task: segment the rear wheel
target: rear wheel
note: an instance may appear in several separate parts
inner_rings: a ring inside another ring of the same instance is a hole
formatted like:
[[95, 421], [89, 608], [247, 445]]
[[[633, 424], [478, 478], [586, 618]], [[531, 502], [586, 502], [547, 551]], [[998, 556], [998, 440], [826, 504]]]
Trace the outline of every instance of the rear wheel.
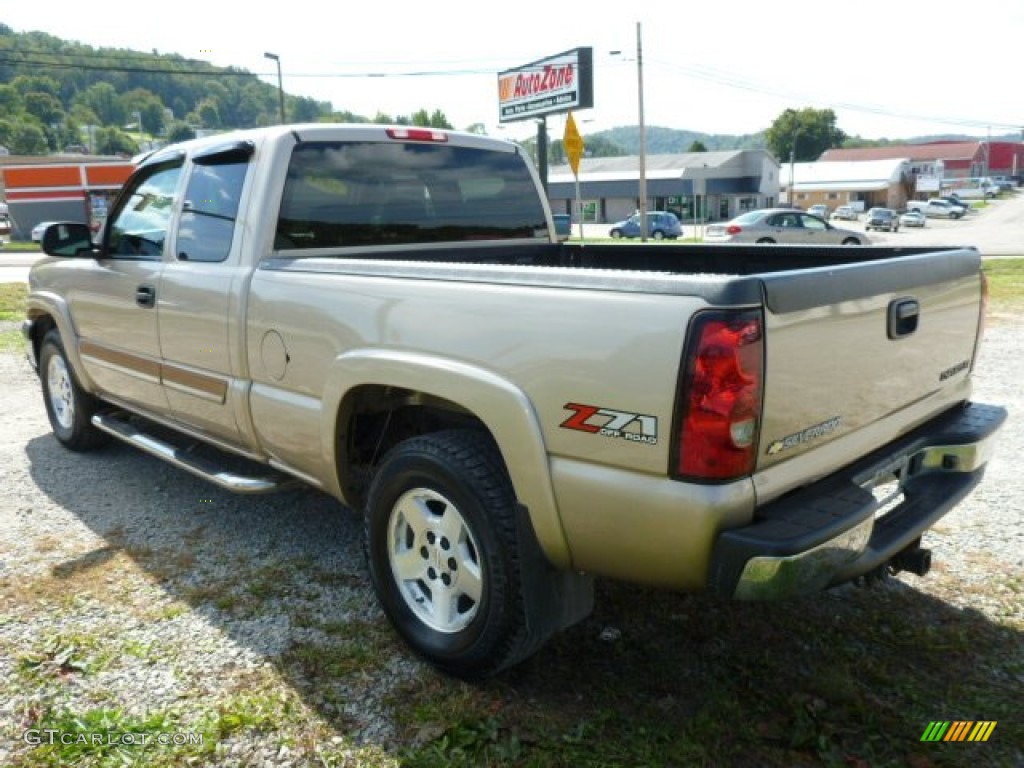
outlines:
[[756, 241], [757, 244], [774, 244], [777, 242], [773, 239], [769, 238], [761, 238]]
[[516, 532], [514, 492], [497, 449], [487, 435], [469, 430], [451, 430], [408, 439], [391, 450], [379, 467], [369, 491], [365, 525], [368, 563], [375, 591], [389, 620], [408, 645], [443, 672], [468, 679], [485, 677], [520, 660], [529, 651], [520, 579]]
[[664, 232], [660, 230], [655, 230], [652, 235], [654, 240], [663, 240], [665, 236]]
[[612, 229], [610, 234], [613, 239], [619, 239], [623, 236], [622, 231], [617, 229]]
[[78, 451], [86, 451], [104, 444], [109, 440], [108, 435], [92, 425], [91, 418], [98, 408], [99, 402], [83, 390], [76, 378], [67, 357], [59, 332], [51, 329], [44, 337], [39, 356], [39, 368], [45, 406], [52, 430], [58, 441], [68, 449]]
[[856, 238], [852, 237], [848, 237], [842, 241], [842, 245], [861, 245], [860, 241]]

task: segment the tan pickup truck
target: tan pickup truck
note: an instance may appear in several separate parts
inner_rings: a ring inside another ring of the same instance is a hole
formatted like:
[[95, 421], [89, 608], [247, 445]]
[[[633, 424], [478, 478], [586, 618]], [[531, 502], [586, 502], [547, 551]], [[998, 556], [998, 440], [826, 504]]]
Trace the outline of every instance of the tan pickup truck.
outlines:
[[975, 249], [560, 243], [538, 177], [523, 151], [512, 143], [469, 134], [400, 127], [300, 125], [229, 134], [170, 147], [145, 158], [124, 188], [96, 242], [84, 224], [61, 223], [46, 230], [43, 259], [31, 271], [25, 337], [56, 438], [72, 451], [93, 448], [112, 436], [240, 493], [271, 491], [298, 480], [336, 497], [364, 515], [369, 574], [386, 614], [409, 646], [440, 669], [465, 678], [485, 677], [528, 657], [553, 634], [591, 612], [595, 576], [747, 599], [769, 599], [816, 591], [880, 570], [928, 571], [921, 535], [978, 483], [1006, 411], [969, 401], [983, 318], [985, 285]]

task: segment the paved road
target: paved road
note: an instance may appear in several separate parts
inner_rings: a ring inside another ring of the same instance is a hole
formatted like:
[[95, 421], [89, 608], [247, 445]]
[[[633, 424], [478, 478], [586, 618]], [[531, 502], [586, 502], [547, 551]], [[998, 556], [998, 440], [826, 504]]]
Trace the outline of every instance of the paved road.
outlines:
[[0, 283], [7, 282], [27, 282], [29, 267], [42, 256], [36, 252], [27, 253], [9, 251], [10, 245], [5, 244], [0, 251]]
[[[897, 246], [957, 246], [968, 245], [978, 247], [984, 256], [1024, 255], [1024, 189], [1019, 189], [1010, 197], [990, 202], [986, 208], [973, 211], [961, 220], [928, 219], [926, 227], [920, 230], [905, 228], [896, 233], [873, 232], [868, 235], [875, 244]], [[29, 267], [42, 256], [37, 253], [20, 253], [9, 250], [12, 246], [8, 245], [0, 251], [0, 282], [27, 282]], [[609, 224], [584, 224], [585, 238], [607, 238]], [[863, 222], [841, 222], [840, 226], [863, 232]], [[694, 227], [686, 226], [684, 238], [692, 238], [695, 231]], [[573, 241], [578, 241], [578, 224], [573, 228]], [[702, 233], [702, 226], [695, 229], [698, 235]]]

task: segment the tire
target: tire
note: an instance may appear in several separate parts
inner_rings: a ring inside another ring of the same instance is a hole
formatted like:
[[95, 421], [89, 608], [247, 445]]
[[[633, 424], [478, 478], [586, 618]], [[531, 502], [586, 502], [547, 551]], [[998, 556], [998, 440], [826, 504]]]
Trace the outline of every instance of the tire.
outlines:
[[961, 218], [962, 214], [960, 213], [952, 213], [951, 216], [952, 219], [956, 220], [960, 218]]
[[861, 245], [861, 242], [857, 238], [849, 237], [844, 239], [841, 244], [845, 246], [856, 245]]
[[51, 329], [44, 337], [40, 350], [39, 372], [47, 415], [54, 435], [63, 446], [74, 451], [87, 451], [106, 444], [109, 440], [109, 436], [92, 425], [91, 419], [99, 406], [99, 401], [82, 389], [67, 358], [59, 332]]
[[415, 437], [398, 444], [383, 458], [369, 490], [365, 520], [365, 547], [371, 579], [382, 608], [399, 635], [420, 656], [446, 674], [469, 680], [487, 677], [519, 661], [530, 652], [519, 570], [514, 491], [497, 449], [486, 434], [470, 430], [451, 430]]
[[623, 236], [621, 230], [615, 229], [610, 231], [610, 236], [614, 239], [619, 239]]
[[761, 238], [756, 241], [757, 244], [776, 244], [776, 241], [773, 239], [765, 237], [766, 238]]
[[655, 230], [652, 235], [652, 239], [659, 241], [665, 239], [665, 233], [660, 230]]

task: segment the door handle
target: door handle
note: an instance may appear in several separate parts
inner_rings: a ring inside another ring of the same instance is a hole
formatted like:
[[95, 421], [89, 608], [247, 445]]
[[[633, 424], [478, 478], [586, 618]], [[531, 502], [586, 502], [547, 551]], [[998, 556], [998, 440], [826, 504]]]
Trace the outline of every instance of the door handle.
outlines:
[[142, 307], [153, 307], [155, 304], [155, 287], [148, 284], [142, 284], [136, 287], [135, 299], [137, 304]]
[[887, 332], [889, 339], [898, 339], [911, 335], [917, 330], [920, 314], [920, 305], [918, 301], [909, 297], [891, 301], [888, 307]]

